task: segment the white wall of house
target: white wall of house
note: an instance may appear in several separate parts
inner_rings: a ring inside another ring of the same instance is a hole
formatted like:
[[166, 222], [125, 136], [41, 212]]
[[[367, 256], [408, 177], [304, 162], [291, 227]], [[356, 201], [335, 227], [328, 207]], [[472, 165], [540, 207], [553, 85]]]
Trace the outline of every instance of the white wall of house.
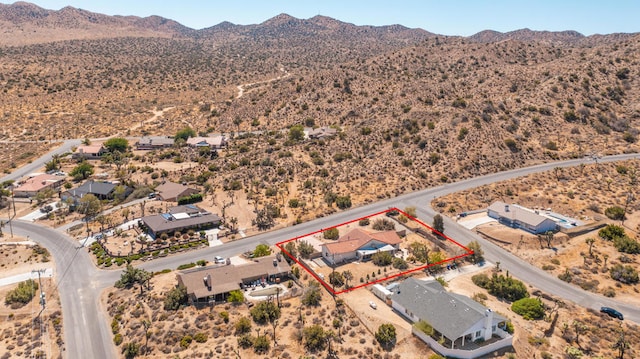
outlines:
[[350, 261], [356, 258], [356, 251], [340, 254], [333, 254], [329, 252], [326, 246], [322, 246], [322, 254], [325, 259], [330, 263], [334, 264], [338, 264], [346, 261]]

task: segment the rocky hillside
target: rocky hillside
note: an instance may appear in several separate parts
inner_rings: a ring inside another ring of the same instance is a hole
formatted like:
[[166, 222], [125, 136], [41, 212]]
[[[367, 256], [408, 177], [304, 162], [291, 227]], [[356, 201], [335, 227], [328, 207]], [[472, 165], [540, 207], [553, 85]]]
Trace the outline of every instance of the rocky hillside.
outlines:
[[[0, 83], [3, 93], [3, 139], [38, 139], [99, 137], [111, 135], [171, 134], [188, 124], [199, 132], [278, 131], [296, 124], [341, 127], [341, 136], [318, 145], [286, 143], [302, 174], [312, 170], [302, 162], [325, 163], [343, 184], [360, 177], [373, 187], [388, 187], [387, 195], [442, 182], [553, 159], [638, 150], [639, 103], [638, 69], [640, 34], [616, 34], [585, 37], [572, 31], [558, 33], [521, 30], [504, 34], [486, 31], [467, 38], [441, 36], [396, 25], [383, 27], [357, 26], [320, 16], [305, 20], [282, 14], [260, 24], [243, 26], [226, 23], [196, 31], [162, 18], [112, 17], [69, 8], [51, 12], [26, 3], [0, 6], [0, 23], [5, 34], [36, 28], [46, 30], [47, 37], [26, 34], [20, 45], [6, 43], [0, 47]], [[274, 161], [292, 162], [289, 155], [275, 158], [273, 139], [255, 139], [243, 148], [258, 151], [253, 157], [272, 156]], [[153, 108], [174, 107], [159, 120], [146, 123]]]

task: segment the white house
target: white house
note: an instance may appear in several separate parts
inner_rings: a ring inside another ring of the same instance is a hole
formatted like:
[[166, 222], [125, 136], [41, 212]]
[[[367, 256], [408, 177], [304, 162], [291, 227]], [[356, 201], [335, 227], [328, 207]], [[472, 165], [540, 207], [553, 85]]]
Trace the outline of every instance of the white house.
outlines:
[[510, 227], [522, 229], [528, 232], [535, 234], [545, 233], [549, 231], [554, 231], [558, 228], [556, 222], [549, 218], [543, 216], [530, 209], [514, 204], [510, 205], [500, 201], [496, 201], [488, 209], [488, 216], [497, 220], [501, 223]]
[[360, 260], [362, 261], [370, 259], [373, 254], [380, 252], [394, 252], [399, 249], [399, 246], [402, 240], [394, 230], [384, 232], [370, 233], [361, 229], [357, 228], [340, 237], [337, 241], [330, 243], [322, 244], [322, 255], [326, 261], [333, 265], [354, 260]]
[[[438, 281], [432, 281], [418, 280], [414, 278], [408, 278], [395, 287], [391, 296], [392, 305], [393, 309], [414, 323], [421, 321], [428, 323], [434, 330], [434, 334], [430, 336], [414, 328], [414, 333], [442, 355], [461, 358], [473, 358], [481, 356], [492, 351], [512, 345], [512, 336], [503, 330], [507, 319], [468, 297], [446, 291]], [[494, 336], [502, 338], [484, 348], [477, 345], [468, 345], [487, 341]]]

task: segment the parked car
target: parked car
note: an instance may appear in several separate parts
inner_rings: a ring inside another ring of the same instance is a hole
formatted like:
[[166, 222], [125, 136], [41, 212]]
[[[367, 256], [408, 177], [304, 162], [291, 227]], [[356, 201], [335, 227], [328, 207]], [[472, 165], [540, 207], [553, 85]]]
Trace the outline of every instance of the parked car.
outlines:
[[369, 301], [369, 304], [371, 308], [376, 309], [377, 309], [377, 304], [373, 301]]
[[616, 310], [612, 308], [608, 307], [601, 307], [600, 312], [605, 313], [612, 317], [622, 320], [624, 319], [623, 314]]
[[215, 256], [214, 261], [214, 263], [219, 264], [224, 264], [226, 263], [226, 259], [220, 256]]
[[44, 213], [48, 213], [52, 211], [53, 209], [54, 208], [50, 205], [46, 205], [40, 208], [40, 212]]

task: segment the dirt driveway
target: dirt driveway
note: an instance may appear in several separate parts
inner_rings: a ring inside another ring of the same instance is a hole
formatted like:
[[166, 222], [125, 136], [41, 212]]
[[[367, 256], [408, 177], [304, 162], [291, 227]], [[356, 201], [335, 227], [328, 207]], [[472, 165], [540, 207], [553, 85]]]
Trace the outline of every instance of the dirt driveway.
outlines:
[[[398, 314], [392, 310], [392, 308], [385, 303], [366, 288], [360, 288], [353, 291], [339, 295], [344, 300], [346, 305], [350, 307], [355, 314], [371, 333], [375, 333], [381, 324], [389, 323], [394, 325], [396, 329], [397, 341], [400, 342], [411, 336], [411, 324]], [[376, 305], [378, 309], [373, 309], [368, 302], [373, 301]]]

